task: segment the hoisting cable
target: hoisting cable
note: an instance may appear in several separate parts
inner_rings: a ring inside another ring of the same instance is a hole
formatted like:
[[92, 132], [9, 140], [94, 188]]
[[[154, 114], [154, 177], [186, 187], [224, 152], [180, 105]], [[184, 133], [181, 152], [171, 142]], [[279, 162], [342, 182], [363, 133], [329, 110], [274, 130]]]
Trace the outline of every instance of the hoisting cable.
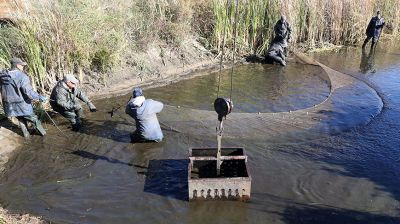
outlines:
[[[218, 115], [219, 124], [216, 128], [217, 136], [217, 175], [220, 176], [221, 172], [221, 166], [222, 162], [221, 157], [221, 150], [222, 146], [221, 145], [223, 130], [224, 130], [223, 123], [223, 119], [232, 111], [233, 107], [232, 99], [233, 85], [233, 77], [235, 61], [236, 45], [237, 28], [238, 14], [238, 0], [236, 0], [234, 22], [234, 31], [233, 36], [234, 40], [232, 54], [231, 78], [230, 99], [224, 98], [219, 98], [220, 78], [222, 67], [223, 50], [220, 63], [220, 70], [218, 88], [217, 98], [214, 103], [214, 107]], [[224, 38], [225, 38], [226, 21], [225, 19], [224, 34]], [[223, 38], [223, 43], [225, 41]], [[228, 10], [228, 5], [227, 7]], [[228, 4], [228, 0], [227, 3]]]
[[230, 0], [227, 0], [226, 3], [226, 7], [224, 23], [223, 36], [222, 44], [221, 47], [221, 51], [220, 64], [219, 68], [218, 83], [217, 98], [219, 98], [220, 85], [221, 81], [222, 65], [225, 52], [224, 53], [225, 45], [225, 38], [226, 32], [227, 20], [229, 8], [229, 4]]
[[230, 100], [232, 101], [233, 83], [233, 77], [235, 61], [236, 44], [237, 30], [238, 12], [239, 5], [238, 4], [238, 0], [236, 0], [236, 5], [234, 21], [234, 37], [233, 35], [234, 40], [233, 47], [232, 56], [232, 60], [231, 77], [231, 85], [230, 96]]

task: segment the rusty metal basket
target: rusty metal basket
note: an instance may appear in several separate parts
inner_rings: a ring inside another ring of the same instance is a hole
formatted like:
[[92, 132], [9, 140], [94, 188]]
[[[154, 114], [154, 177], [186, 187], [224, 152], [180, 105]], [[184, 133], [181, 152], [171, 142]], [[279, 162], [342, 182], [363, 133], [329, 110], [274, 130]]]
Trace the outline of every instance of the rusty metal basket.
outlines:
[[191, 148], [189, 154], [188, 182], [189, 192], [189, 200], [232, 200], [247, 201], [250, 199], [251, 189], [251, 178], [247, 164], [247, 158], [244, 148], [236, 147], [231, 147], [229, 148], [221, 148], [221, 161], [222, 161], [220, 174], [217, 173], [217, 148]]

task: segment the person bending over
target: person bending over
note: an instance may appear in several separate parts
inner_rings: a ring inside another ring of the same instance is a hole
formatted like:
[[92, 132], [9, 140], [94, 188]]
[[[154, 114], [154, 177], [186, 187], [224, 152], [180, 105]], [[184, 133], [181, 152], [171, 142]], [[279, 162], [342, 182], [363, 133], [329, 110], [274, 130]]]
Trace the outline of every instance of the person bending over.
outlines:
[[145, 99], [143, 92], [141, 88], [134, 88], [133, 93], [132, 99], [127, 104], [125, 112], [129, 115], [135, 120], [136, 124], [136, 128], [135, 132], [131, 134], [131, 143], [146, 142], [160, 142], [163, 138], [163, 134], [161, 129], [157, 117], [157, 113], [161, 112], [163, 108], [163, 103], [150, 99]]
[[85, 94], [78, 86], [79, 81], [71, 74], [67, 74], [63, 79], [59, 81], [53, 89], [50, 98], [50, 104], [54, 111], [58, 112], [70, 122], [72, 126], [72, 131], [79, 131], [81, 127], [81, 118], [84, 116], [82, 107], [79, 101], [80, 100], [87, 104], [91, 112], [95, 112], [97, 110], [93, 103], [89, 99]]

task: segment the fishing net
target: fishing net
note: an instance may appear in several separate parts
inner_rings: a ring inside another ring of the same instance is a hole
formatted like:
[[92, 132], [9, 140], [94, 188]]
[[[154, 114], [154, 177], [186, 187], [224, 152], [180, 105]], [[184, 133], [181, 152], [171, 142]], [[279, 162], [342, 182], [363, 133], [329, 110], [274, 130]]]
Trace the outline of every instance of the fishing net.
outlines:
[[[306, 140], [310, 140], [343, 131], [367, 123], [381, 111], [383, 105], [381, 100], [375, 91], [363, 82], [352, 77], [334, 70], [303, 54], [295, 52], [293, 58], [289, 63], [299, 63], [321, 67], [323, 72], [318, 75], [330, 83], [330, 94], [324, 101], [310, 108], [292, 111], [273, 113], [234, 113], [229, 114], [224, 122], [224, 138], [232, 138], [261, 139], [274, 143], [285, 142], [297, 142]], [[178, 132], [185, 133], [195, 136], [216, 136], [215, 128], [218, 124], [216, 112], [203, 110], [172, 106], [167, 106], [160, 115], [160, 119], [164, 128]]]

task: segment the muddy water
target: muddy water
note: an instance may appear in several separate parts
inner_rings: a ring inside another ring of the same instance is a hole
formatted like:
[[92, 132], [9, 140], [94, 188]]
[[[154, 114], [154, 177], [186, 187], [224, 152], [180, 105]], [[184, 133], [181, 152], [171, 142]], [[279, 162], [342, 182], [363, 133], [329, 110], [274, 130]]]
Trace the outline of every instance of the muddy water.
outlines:
[[[190, 203], [186, 201], [187, 187], [187, 148], [197, 146], [215, 146], [214, 138], [195, 135], [196, 131], [178, 132], [164, 129], [165, 141], [159, 144], [129, 144], [128, 134], [133, 130], [132, 121], [122, 113], [117, 113], [111, 118], [105, 111], [116, 104], [125, 104], [127, 97], [98, 101], [100, 112], [88, 115], [85, 129], [79, 134], [71, 133], [65, 121], [57, 117], [56, 121], [70, 137], [63, 137], [53, 126], [48, 126], [50, 135], [43, 139], [38, 137], [26, 142], [24, 149], [13, 157], [7, 165], [7, 170], [0, 178], [0, 204], [15, 212], [27, 212], [43, 216], [54, 223], [364, 223], [400, 223], [399, 213], [400, 205], [400, 105], [399, 48], [391, 47], [389, 51], [379, 46], [376, 53], [366, 59], [359, 49], [351, 48], [328, 54], [313, 55], [321, 62], [360, 79], [375, 89], [383, 99], [384, 105], [383, 111], [367, 125], [354, 127], [333, 135], [323, 134], [313, 139], [301, 142], [271, 143], [265, 140], [247, 138], [227, 139], [222, 143], [227, 146], [244, 146], [247, 151], [252, 179], [252, 195], [250, 203], [224, 202], [217, 201]], [[195, 95], [190, 98], [179, 101], [177, 96], [173, 102], [187, 106], [206, 108], [200, 102], [208, 97]], [[168, 86], [154, 92], [147, 90], [147, 94], [167, 100], [163, 93], [174, 96], [172, 88]], [[275, 75], [280, 68], [267, 68], [264, 76]], [[352, 99], [351, 90], [348, 95], [342, 96], [343, 101]], [[316, 80], [320, 85], [317, 89], [325, 89], [324, 82]], [[322, 90], [317, 97], [323, 98], [326, 93]], [[274, 110], [259, 106], [255, 110]], [[242, 98], [250, 99], [251, 95], [242, 94]], [[200, 83], [208, 78], [199, 78]], [[254, 98], [263, 98], [258, 94]], [[264, 101], [256, 99], [255, 103]], [[257, 82], [261, 86], [266, 84]]]
[[231, 70], [229, 69], [224, 71], [220, 74], [216, 73], [206, 76], [197, 77], [189, 80], [185, 80], [165, 87], [157, 88], [153, 89], [147, 94], [150, 98], [159, 99], [170, 105], [176, 105], [205, 110], [213, 110], [213, 102], [217, 98], [218, 88], [218, 83], [220, 83], [220, 91], [219, 96], [227, 97], [231, 97], [234, 102], [234, 107], [236, 112], [277, 112], [301, 109], [315, 105], [325, 99], [329, 94], [329, 90], [328, 83], [323, 80], [319, 75], [323, 72], [321, 68], [315, 66], [296, 64], [286, 68], [259, 64], [250, 64], [236, 67], [234, 71], [232, 94], [230, 93], [231, 87]]

